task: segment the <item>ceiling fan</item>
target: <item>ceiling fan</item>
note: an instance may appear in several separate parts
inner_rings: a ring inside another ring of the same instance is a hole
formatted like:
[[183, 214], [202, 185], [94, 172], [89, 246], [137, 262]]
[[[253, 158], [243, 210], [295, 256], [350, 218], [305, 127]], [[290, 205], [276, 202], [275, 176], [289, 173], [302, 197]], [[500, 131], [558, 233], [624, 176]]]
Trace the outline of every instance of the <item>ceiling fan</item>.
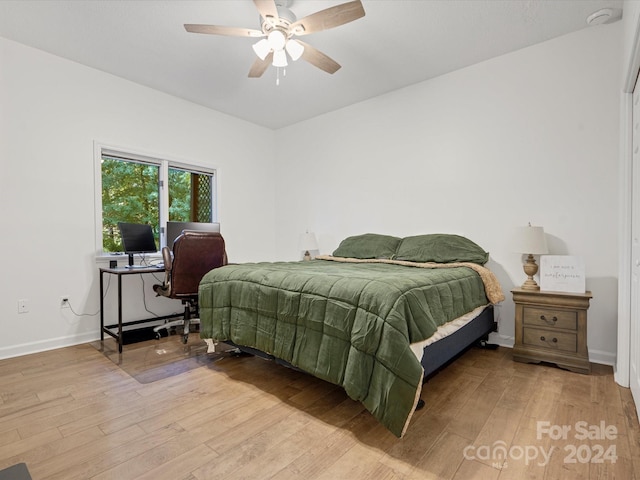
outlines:
[[253, 0], [262, 19], [261, 30], [237, 27], [195, 24], [184, 24], [185, 29], [192, 33], [261, 38], [253, 47], [257, 57], [249, 72], [249, 78], [259, 78], [271, 64], [276, 67], [284, 67], [288, 66], [287, 55], [295, 61], [301, 58], [331, 75], [342, 67], [328, 56], [310, 45], [294, 38], [329, 29], [357, 20], [365, 15], [361, 1], [357, 0], [327, 8], [297, 20], [296, 15], [288, 8], [292, 0]]

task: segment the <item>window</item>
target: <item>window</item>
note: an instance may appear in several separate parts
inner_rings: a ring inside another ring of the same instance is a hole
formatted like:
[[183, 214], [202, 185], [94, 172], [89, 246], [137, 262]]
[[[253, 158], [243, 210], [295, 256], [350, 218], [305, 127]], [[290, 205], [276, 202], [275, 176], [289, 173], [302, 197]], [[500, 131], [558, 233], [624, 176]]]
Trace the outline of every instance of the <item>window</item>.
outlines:
[[99, 209], [99, 252], [117, 252], [122, 251], [120, 236], [117, 223], [122, 222], [148, 224], [152, 226], [157, 245], [164, 246], [166, 221], [211, 222], [216, 221], [215, 196], [215, 170], [129, 153], [117, 151], [104, 147], [97, 147], [99, 166], [96, 182], [100, 190]]

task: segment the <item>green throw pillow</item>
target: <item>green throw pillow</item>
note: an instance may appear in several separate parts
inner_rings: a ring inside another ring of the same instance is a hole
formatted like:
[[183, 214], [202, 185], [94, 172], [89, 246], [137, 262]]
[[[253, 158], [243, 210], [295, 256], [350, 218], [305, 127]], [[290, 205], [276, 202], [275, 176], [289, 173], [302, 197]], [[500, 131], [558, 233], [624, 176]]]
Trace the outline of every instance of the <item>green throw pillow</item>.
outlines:
[[382, 258], [387, 259], [393, 258], [401, 239], [397, 237], [377, 234], [368, 233], [361, 235], [348, 237], [344, 239], [333, 253], [334, 256], [347, 258], [370, 259]]
[[395, 259], [416, 262], [434, 262], [441, 263], [464, 262], [470, 262], [483, 265], [488, 261], [489, 253], [485, 251], [475, 243], [465, 237], [452, 234], [427, 234], [403, 238], [397, 250]]

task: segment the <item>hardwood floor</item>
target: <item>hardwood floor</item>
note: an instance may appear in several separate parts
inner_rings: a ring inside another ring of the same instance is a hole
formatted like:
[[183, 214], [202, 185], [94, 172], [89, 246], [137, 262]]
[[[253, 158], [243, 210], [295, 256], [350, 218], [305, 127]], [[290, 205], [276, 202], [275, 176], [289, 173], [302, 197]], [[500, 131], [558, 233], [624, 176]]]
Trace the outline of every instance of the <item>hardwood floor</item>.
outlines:
[[427, 405], [415, 414], [404, 439], [397, 439], [339, 388], [306, 375], [254, 357], [201, 357], [185, 369], [185, 358], [166, 356], [167, 352], [184, 350], [176, 336], [126, 347], [121, 360], [89, 344], [0, 361], [0, 469], [25, 461], [34, 479], [211, 479], [215, 478], [282, 479], [534, 479], [640, 479], [640, 429], [629, 390], [616, 386], [610, 367], [594, 364], [592, 375], [580, 375], [548, 366], [512, 362], [510, 349], [486, 350], [472, 349], [425, 384], [422, 395]]

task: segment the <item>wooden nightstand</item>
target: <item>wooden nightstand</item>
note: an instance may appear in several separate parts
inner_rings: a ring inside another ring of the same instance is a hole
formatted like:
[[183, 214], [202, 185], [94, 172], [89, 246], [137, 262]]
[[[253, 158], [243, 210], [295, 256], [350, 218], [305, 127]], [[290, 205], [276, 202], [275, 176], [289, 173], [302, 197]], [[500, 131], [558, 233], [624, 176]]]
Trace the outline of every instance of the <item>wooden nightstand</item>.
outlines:
[[589, 374], [591, 369], [589, 361], [587, 343], [587, 313], [592, 292], [577, 293], [525, 290], [517, 288], [511, 291], [515, 305], [515, 344], [513, 350], [513, 358], [517, 361], [531, 363], [547, 362], [554, 363], [558, 366], [575, 372]]

